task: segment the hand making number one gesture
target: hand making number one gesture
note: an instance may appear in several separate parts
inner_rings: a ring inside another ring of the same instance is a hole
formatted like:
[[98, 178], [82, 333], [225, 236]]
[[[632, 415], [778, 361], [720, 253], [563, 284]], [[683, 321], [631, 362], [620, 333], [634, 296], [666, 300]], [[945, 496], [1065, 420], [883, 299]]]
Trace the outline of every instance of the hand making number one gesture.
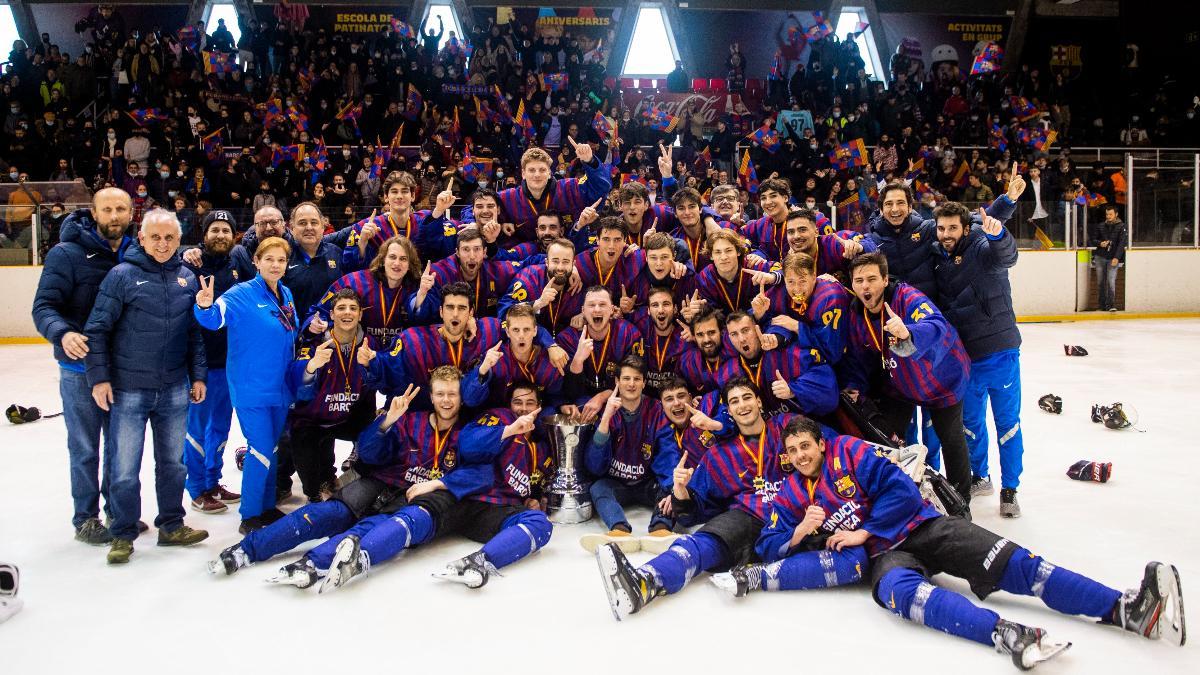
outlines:
[[593, 158], [593, 151], [589, 143], [577, 143], [574, 139], [567, 135], [567, 139], [571, 144], [579, 160], [585, 164], [589, 164]]
[[889, 304], [885, 301], [883, 304], [889, 318], [884, 326], [884, 330], [891, 335], [902, 341], [908, 339], [911, 334], [901, 317], [894, 312]]

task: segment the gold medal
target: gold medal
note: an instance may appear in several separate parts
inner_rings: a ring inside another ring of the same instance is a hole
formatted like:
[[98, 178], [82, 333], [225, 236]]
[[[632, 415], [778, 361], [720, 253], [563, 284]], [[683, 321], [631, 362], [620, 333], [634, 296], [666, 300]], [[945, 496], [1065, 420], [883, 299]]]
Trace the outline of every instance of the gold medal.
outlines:
[[764, 489], [766, 485], [765, 479], [761, 476], [756, 476], [753, 482], [753, 486], [756, 491], [760, 491]]
[[530, 475], [531, 485], [539, 485], [543, 477], [541, 472], [535, 469]]
[[431, 479], [435, 480], [439, 479], [443, 476], [443, 472], [437, 468], [433, 468], [429, 473]]

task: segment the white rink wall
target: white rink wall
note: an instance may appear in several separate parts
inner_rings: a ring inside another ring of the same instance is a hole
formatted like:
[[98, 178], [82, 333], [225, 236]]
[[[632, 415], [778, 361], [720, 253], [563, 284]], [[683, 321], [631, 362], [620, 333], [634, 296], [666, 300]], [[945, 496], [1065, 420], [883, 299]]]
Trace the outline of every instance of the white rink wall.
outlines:
[[[1200, 312], [1200, 275], [1195, 273], [1200, 267], [1200, 249], [1136, 249], [1128, 252], [1125, 288], [1126, 312]], [[1077, 293], [1086, 290], [1087, 275], [1090, 271], [1075, 251], [1021, 251], [1017, 266], [1010, 272], [1015, 307], [1019, 317], [1074, 314], [1077, 304]], [[37, 338], [31, 315], [32, 300], [42, 267], [0, 267], [0, 338]]]

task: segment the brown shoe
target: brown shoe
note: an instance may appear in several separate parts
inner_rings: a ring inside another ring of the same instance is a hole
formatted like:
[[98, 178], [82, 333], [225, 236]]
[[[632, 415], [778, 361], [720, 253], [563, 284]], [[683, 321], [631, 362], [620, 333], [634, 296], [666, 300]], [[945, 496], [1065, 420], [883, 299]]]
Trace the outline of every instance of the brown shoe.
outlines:
[[218, 514], [228, 511], [228, 506], [215, 498], [213, 492], [211, 491], [202, 494], [191, 502], [191, 506], [194, 511], [205, 514]]
[[225, 486], [218, 484], [217, 487], [210, 491], [210, 493], [214, 499], [224, 504], [235, 504], [240, 502], [241, 496], [240, 494], [229, 491]]

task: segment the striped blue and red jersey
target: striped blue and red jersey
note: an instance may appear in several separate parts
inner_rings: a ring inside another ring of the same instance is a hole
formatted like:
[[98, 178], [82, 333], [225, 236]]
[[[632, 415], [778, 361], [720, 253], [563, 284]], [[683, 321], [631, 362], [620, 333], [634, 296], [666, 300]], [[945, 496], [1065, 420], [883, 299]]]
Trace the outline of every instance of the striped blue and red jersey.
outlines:
[[918, 525], [940, 515], [921, 495], [914, 481], [872, 445], [855, 437], [841, 435], [825, 439], [825, 450], [820, 474], [812, 480], [796, 472], [792, 473], [772, 502], [771, 514], [756, 544], [757, 553], [765, 561], [771, 562], [788, 556], [797, 550], [810, 550], [814, 544], [802, 539], [796, 548], [790, 546], [791, 537], [811, 504], [824, 509], [825, 519], [812, 535], [818, 537], [840, 531], [865, 530], [871, 534], [864, 545], [868, 555], [874, 557], [901, 544]]
[[[821, 415], [832, 411], [838, 405], [839, 395], [836, 375], [831, 367], [825, 363], [817, 350], [793, 345], [759, 353], [758, 359], [751, 360], [740, 354], [733, 355], [723, 364], [716, 377], [718, 388], [735, 377], [746, 376], [757, 386], [765, 417], [786, 412], [792, 413], [799, 412], [809, 415]], [[787, 381], [792, 395], [791, 399], [779, 399], [772, 393], [772, 384], [776, 379], [777, 371]]]
[[459, 434], [463, 425], [457, 421], [446, 431], [437, 431], [431, 422], [432, 412], [410, 410], [402, 416], [385, 432], [380, 430], [386, 415], [379, 415], [359, 436], [357, 446], [359, 464], [363, 466], [363, 473], [394, 486], [405, 488], [413, 484], [437, 479], [446, 480], [446, 476], [459, 466]]
[[[644, 249], [639, 249], [628, 256], [634, 259], [633, 266], [636, 270], [632, 278], [625, 280], [626, 292], [635, 299], [635, 307], [643, 307], [647, 305], [649, 294], [652, 288], [665, 288], [670, 289], [677, 305], [681, 299], [691, 296], [695, 288], [695, 274], [689, 268], [680, 279], [675, 279], [669, 274], [660, 279], [653, 277], [646, 263], [646, 253]], [[618, 286], [618, 294], [615, 299], [619, 301], [620, 295]]]
[[505, 293], [519, 269], [516, 263], [505, 261], [485, 260], [480, 268], [474, 280], [468, 281], [463, 277], [456, 254], [431, 264], [431, 271], [435, 278], [435, 288], [442, 288], [446, 285], [461, 281], [467, 283], [474, 291], [475, 308], [474, 312], [477, 317], [496, 315], [500, 293]]
[[751, 243], [751, 249], [768, 260], [781, 261], [790, 248], [786, 235], [786, 222], [775, 223], [771, 217], [765, 215], [757, 219], [749, 222], [741, 228], [741, 232]]
[[[676, 466], [682, 454], [686, 456], [685, 468], [697, 468], [706, 453], [713, 447], [717, 440], [713, 432], [695, 428], [688, 423], [681, 429], [672, 424], [668, 422], [659, 428], [655, 440], [655, 452], [671, 463], [672, 467]], [[714, 416], [720, 403], [719, 392], [710, 392], [702, 397], [696, 408], [710, 417]]]
[[[410, 211], [406, 223], [404, 218], [398, 218], [389, 211], [372, 217], [365, 218], [355, 223], [344, 248], [341, 262], [344, 271], [355, 271], [367, 268], [384, 242], [394, 236], [405, 236], [411, 240], [417, 235], [419, 223], [428, 215], [428, 211]], [[359, 246], [362, 229], [368, 222], [372, 222], [380, 229], [367, 245], [365, 256], [360, 254]]]
[[594, 249], [577, 254], [575, 258], [575, 266], [580, 278], [584, 292], [588, 288], [594, 286], [603, 286], [611, 292], [614, 305], [618, 302], [621, 296], [621, 287], [625, 287], [627, 292], [640, 270], [634, 254], [619, 254], [611, 268], [606, 271], [601, 270], [598, 260], [599, 253]]
[[[887, 286], [884, 292], [885, 301], [903, 320], [910, 333], [910, 338], [902, 343], [882, 329], [888, 319], [886, 311], [872, 316], [857, 299], [852, 302], [848, 318], [847, 352], [838, 367], [843, 388], [875, 393], [934, 408], [950, 407], [962, 399], [969, 375], [969, 359], [955, 329], [924, 294], [904, 282]], [[882, 382], [881, 391], [876, 391], [877, 382]]]
[[523, 505], [526, 499], [539, 498], [554, 470], [554, 458], [550, 444], [537, 433], [516, 435], [503, 440], [503, 429], [518, 417], [509, 408], [496, 408], [487, 411], [465, 427], [459, 436], [463, 461], [471, 463], [490, 463], [492, 470], [491, 485], [468, 499], [499, 505]]
[[742, 259], [735, 280], [728, 281], [721, 277], [712, 263], [703, 268], [697, 276], [696, 288], [701, 298], [706, 300], [710, 306], [727, 314], [736, 311], [749, 311], [753, 297], [758, 293], [758, 286], [753, 283], [749, 275], [741, 270], [747, 269], [773, 273], [778, 276], [777, 283], [782, 279], [781, 268], [777, 262], [753, 263]]
[[434, 218], [431, 211], [426, 216], [420, 220], [419, 224], [415, 231], [413, 242], [421, 256], [425, 260], [437, 260], [450, 256], [457, 250], [457, 237], [461, 224], [449, 218], [447, 213], [440, 217]]
[[[798, 303], [788, 294], [786, 286], [781, 284], [768, 289], [767, 295], [772, 302], [766, 316], [760, 318], [760, 323], [767, 327], [763, 332], [777, 334], [784, 343], [795, 342], [801, 346], [818, 349], [825, 361], [835, 365], [844, 355], [847, 331], [846, 326], [851, 299], [849, 292], [839, 283], [830, 279], [816, 278], [811, 296]], [[797, 320], [799, 324], [798, 336], [779, 326], [768, 326], [775, 316], [786, 316]]]
[[[498, 247], [491, 259], [499, 261], [508, 261], [518, 263], [522, 268], [527, 264], [543, 264], [545, 252], [542, 250], [537, 242], [524, 242], [508, 248]], [[529, 260], [535, 256], [539, 257], [534, 260]]]
[[638, 329], [643, 338], [646, 368], [645, 381], [647, 395], [656, 396], [665, 382], [679, 373], [679, 361], [688, 343], [683, 340], [680, 326], [673, 321], [669, 325], [670, 331], [666, 336], [659, 335], [650, 316], [645, 308], [639, 308], [628, 318]]
[[548, 396], [555, 396], [562, 390], [563, 376], [551, 363], [546, 349], [535, 344], [528, 358], [524, 361], [517, 359], [512, 351], [510, 343], [506, 341], [501, 347], [501, 358], [486, 374], [480, 375], [481, 358], [464, 377], [462, 395], [465, 406], [476, 407], [483, 405], [500, 407], [507, 404], [514, 383], [523, 381], [534, 384], [542, 394], [538, 398], [546, 405]]
[[[362, 399], [374, 401], [376, 383], [368, 368], [358, 364], [357, 357], [361, 345], [366, 344], [370, 349], [378, 351], [380, 344], [374, 337], [360, 329], [354, 341], [340, 344], [328, 333], [299, 348], [298, 356], [289, 366], [290, 380], [299, 383], [297, 390], [297, 399], [289, 415], [292, 420], [302, 420], [314, 426], [331, 427], [346, 421], [351, 417], [351, 408]], [[305, 371], [317, 345], [333, 338], [335, 342], [333, 356], [325, 366], [310, 374]]]
[[[540, 297], [547, 283], [547, 267], [543, 264], [520, 269], [498, 305], [498, 316], [503, 319], [512, 305], [519, 303], [532, 303]], [[583, 293], [572, 293], [565, 287], [556, 300], [538, 313], [538, 323], [553, 336], [557, 336], [560, 332], [569, 326], [571, 318], [577, 315], [582, 310]]]
[[[663, 459], [655, 454], [658, 431], [664, 426], [671, 426], [658, 401], [644, 395], [634, 411], [618, 410], [611, 418], [608, 436], [601, 441], [596, 434], [586, 450], [585, 463], [588, 470], [593, 476], [612, 478], [627, 485], [651, 479], [665, 492], [670, 490], [673, 483], [673, 470], [675, 466], [670, 457]], [[678, 463], [678, 455], [674, 455], [674, 462]]]
[[[644, 357], [643, 339], [639, 330], [630, 322], [620, 319], [615, 319], [610, 322], [609, 330], [604, 337], [594, 340], [593, 352], [584, 364], [583, 371], [578, 377], [586, 385], [584, 388], [589, 396], [614, 387], [617, 363], [628, 354]], [[557, 342], [567, 353], [569, 357], [573, 358], [579, 343], [581, 332], [574, 328], [569, 328], [557, 335]]]
[[477, 332], [473, 340], [468, 340], [465, 335], [452, 345], [441, 332], [442, 325], [419, 326], [407, 329], [395, 338], [388, 351], [379, 353], [371, 363], [370, 370], [382, 393], [389, 396], [403, 393], [410, 383], [421, 387], [421, 391], [411, 405], [412, 410], [425, 410], [431, 408], [428, 394], [429, 376], [434, 369], [443, 365], [453, 365], [463, 372], [469, 370], [475, 360], [504, 337], [499, 320], [492, 318], [477, 318]]
[[658, 232], [669, 232], [677, 227], [678, 223], [672, 208], [664, 204], [655, 203], [650, 205], [644, 212], [635, 232], [631, 231], [635, 228], [626, 219], [625, 226], [631, 230], [626, 238], [627, 243], [642, 247], [645, 233], [653, 227]]
[[343, 276], [334, 282], [315, 307], [326, 321], [330, 320], [334, 294], [343, 288], [351, 288], [357, 292], [363, 303], [363, 313], [361, 324], [367, 333], [375, 337], [380, 345], [390, 345], [396, 335], [409, 326], [428, 324], [436, 318], [438, 306], [437, 295], [429, 293], [420, 307], [414, 305], [419, 284], [407, 276], [397, 288], [390, 288], [387, 283], [382, 282], [368, 270], [361, 270]]
[[766, 523], [770, 513], [771, 503], [793, 469], [784, 452], [783, 429], [794, 415], [784, 414], [765, 419], [763, 433], [748, 437], [736, 432], [732, 437], [719, 440], [705, 453], [687, 488], [703, 521], [729, 509], [741, 510]]
[[712, 361], [704, 357], [700, 349], [693, 344], [687, 343], [680, 354], [678, 362], [679, 373], [688, 384], [690, 390], [693, 394], [702, 395], [718, 389], [717, 374], [729, 356], [723, 351]]
[[[536, 220], [540, 213], [552, 209], [562, 214], [563, 228], [570, 228], [582, 210], [608, 194], [611, 188], [611, 179], [608, 166], [595, 159], [589, 164], [583, 164], [585, 175], [580, 178], [559, 179], [550, 181], [541, 197], [536, 199], [532, 196], [524, 182], [519, 186], [503, 190], [498, 193], [502, 214], [499, 222], [510, 222], [516, 225], [516, 231], [512, 237], [502, 237], [501, 244], [507, 246], [536, 239]], [[464, 222], [473, 218], [473, 209], [467, 207], [460, 216]]]
[[849, 230], [843, 230], [828, 234], [823, 234], [817, 237], [816, 241], [815, 252], [810, 252], [816, 261], [818, 275], [842, 272], [848, 272], [850, 259], [846, 258], [843, 252], [842, 240], [851, 240], [858, 241], [862, 246], [864, 252], [874, 252], [877, 247], [873, 241], [864, 237], [861, 233]]

